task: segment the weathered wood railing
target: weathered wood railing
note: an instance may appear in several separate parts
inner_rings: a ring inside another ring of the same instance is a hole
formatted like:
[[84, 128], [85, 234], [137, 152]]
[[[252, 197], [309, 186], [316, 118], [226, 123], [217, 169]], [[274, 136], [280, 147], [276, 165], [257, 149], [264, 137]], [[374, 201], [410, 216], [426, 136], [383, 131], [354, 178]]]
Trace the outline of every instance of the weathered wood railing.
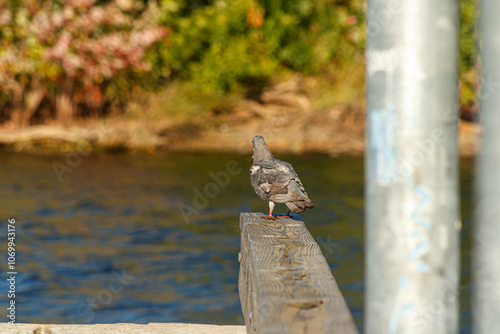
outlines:
[[247, 333], [278, 334], [312, 333], [317, 334], [352, 334], [357, 333], [351, 314], [326, 261], [319, 247], [301, 220], [283, 218], [276, 221], [261, 219], [262, 213], [242, 213], [240, 217], [241, 241], [239, 292]]

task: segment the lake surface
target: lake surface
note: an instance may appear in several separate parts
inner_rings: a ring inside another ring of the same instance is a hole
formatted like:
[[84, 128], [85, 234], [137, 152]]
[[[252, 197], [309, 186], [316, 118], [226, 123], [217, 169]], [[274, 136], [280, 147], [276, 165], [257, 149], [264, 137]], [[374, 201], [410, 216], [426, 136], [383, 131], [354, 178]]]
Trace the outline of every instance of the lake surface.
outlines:
[[[222, 324], [243, 324], [237, 287], [239, 267], [238, 256], [240, 241], [238, 221], [240, 211], [268, 211], [268, 205], [256, 196], [249, 183], [249, 156], [221, 154], [163, 154], [151, 155], [120, 153], [115, 154], [92, 152], [81, 159], [65, 155], [19, 155], [0, 152], [0, 225], [4, 230], [0, 234], [5, 239], [7, 219], [16, 218], [17, 276], [16, 299], [18, 322], [55, 323], [184, 322]], [[358, 325], [362, 329], [363, 306], [363, 160], [359, 158], [334, 158], [323, 156], [285, 156], [278, 157], [293, 163], [316, 206], [302, 216], [310, 231], [320, 245]], [[463, 221], [461, 303], [461, 333], [470, 333], [470, 304], [469, 300], [471, 161], [462, 161], [462, 211]], [[5, 305], [7, 286], [4, 278], [0, 283], [2, 299]], [[277, 205], [276, 213], [286, 211], [285, 205]], [[4, 252], [6, 239], [0, 241]]]

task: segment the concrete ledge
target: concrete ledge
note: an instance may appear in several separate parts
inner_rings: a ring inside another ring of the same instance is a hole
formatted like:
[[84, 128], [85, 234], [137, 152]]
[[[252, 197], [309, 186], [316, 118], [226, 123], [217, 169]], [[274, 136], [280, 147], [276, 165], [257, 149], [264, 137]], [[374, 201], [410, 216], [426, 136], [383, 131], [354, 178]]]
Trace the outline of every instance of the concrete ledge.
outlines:
[[181, 323], [151, 323], [146, 325], [125, 323], [113, 324], [105, 324], [83, 325], [76, 324], [72, 325], [48, 324], [20, 324], [12, 325], [4, 323], [0, 325], [0, 333], [5, 334], [246, 334], [245, 326], [222, 325], [209, 325]]

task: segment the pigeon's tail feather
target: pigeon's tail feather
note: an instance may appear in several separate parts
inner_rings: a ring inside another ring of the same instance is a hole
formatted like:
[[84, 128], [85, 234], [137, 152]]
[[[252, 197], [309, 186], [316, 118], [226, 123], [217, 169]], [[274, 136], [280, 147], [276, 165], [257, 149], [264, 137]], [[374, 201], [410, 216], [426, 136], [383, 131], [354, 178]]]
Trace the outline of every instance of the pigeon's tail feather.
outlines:
[[315, 207], [314, 203], [308, 199], [303, 200], [290, 202], [285, 203], [291, 212], [299, 214], [305, 212], [306, 209], [310, 209]]
[[314, 204], [309, 198], [308, 194], [305, 191], [302, 185], [299, 180], [291, 180], [288, 185], [288, 190], [294, 195], [292, 200], [285, 203], [290, 211], [294, 213], [303, 213], [307, 209], [314, 208]]

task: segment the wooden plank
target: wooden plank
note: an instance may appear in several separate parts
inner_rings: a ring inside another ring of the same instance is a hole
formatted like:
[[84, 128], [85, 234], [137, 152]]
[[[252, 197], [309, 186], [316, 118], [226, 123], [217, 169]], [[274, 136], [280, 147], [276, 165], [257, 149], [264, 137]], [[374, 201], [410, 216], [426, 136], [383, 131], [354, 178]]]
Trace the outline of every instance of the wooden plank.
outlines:
[[0, 326], [0, 333], [5, 334], [102, 334], [155, 334], [159, 333], [166, 334], [244, 334], [246, 331], [244, 326], [230, 326], [208, 325], [181, 323], [162, 323], [138, 324], [123, 323], [115, 324], [74, 325], [44, 324], [19, 324], [13, 325], [2, 323]]
[[240, 217], [241, 243], [239, 286], [240, 300], [248, 334], [270, 334], [274, 333], [289, 334], [322, 334], [353, 334], [358, 333], [349, 310], [328, 265], [317, 244], [301, 220], [284, 218], [274, 221], [260, 218], [262, 213], [242, 213]]

